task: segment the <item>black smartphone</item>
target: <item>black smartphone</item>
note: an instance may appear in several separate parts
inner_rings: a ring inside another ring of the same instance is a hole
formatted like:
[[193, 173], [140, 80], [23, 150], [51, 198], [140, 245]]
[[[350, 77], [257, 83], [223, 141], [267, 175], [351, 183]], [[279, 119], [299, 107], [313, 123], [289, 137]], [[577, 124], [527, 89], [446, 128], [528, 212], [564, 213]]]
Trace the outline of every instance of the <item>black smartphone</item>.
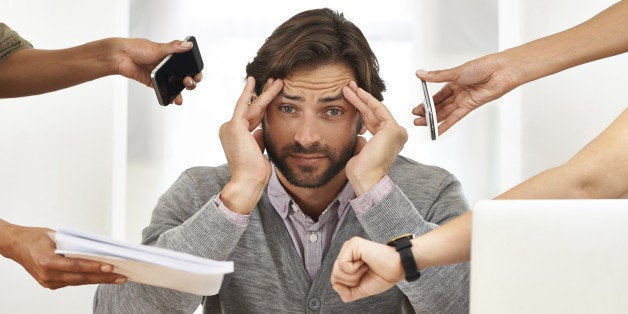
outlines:
[[166, 106], [172, 102], [175, 98], [185, 87], [183, 83], [183, 79], [188, 76], [193, 77], [202, 71], [204, 64], [196, 40], [194, 36], [189, 36], [183, 40], [193, 42], [193, 49], [182, 53], [174, 53], [167, 56], [161, 63], [157, 65], [151, 73], [151, 78], [154, 89], [160, 105]]
[[429, 92], [427, 85], [425, 81], [421, 80], [421, 82], [424, 99], [425, 115], [427, 123], [428, 128], [430, 132], [430, 137], [433, 141], [437, 139], [439, 134], [438, 133], [438, 126], [436, 116], [436, 112], [435, 107], [433, 103], [433, 100]]

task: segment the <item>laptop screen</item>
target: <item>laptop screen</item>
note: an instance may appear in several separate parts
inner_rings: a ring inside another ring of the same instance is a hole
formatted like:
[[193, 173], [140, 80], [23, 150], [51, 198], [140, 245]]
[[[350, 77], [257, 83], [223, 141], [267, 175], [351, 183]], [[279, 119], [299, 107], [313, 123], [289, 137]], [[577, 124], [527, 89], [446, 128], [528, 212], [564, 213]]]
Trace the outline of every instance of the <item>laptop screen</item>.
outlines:
[[628, 313], [628, 200], [494, 200], [478, 202], [473, 210], [471, 265], [470, 313]]

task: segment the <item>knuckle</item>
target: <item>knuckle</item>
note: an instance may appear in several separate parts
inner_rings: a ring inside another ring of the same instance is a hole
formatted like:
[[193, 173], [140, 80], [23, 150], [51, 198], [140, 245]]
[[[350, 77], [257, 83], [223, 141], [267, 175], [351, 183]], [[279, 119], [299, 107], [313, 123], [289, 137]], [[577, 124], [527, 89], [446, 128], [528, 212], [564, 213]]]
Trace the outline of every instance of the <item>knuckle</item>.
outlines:
[[40, 267], [45, 269], [49, 267], [51, 263], [50, 258], [46, 257], [45, 257], [38, 260], [37, 263]]
[[226, 133], [228, 128], [229, 128], [230, 122], [226, 122], [222, 124], [219, 129], [219, 137], [222, 138], [225, 134]]
[[81, 271], [81, 265], [79, 260], [73, 260], [72, 263], [71, 268], [73, 272], [77, 272], [77, 273]]
[[407, 140], [408, 139], [408, 135], [407, 130], [403, 127], [398, 125], [396, 129], [396, 135], [399, 140], [405, 143]]
[[49, 282], [51, 281], [51, 277], [49, 273], [45, 272], [42, 272], [38, 274], [38, 280], [42, 286], [47, 287], [49, 286]]

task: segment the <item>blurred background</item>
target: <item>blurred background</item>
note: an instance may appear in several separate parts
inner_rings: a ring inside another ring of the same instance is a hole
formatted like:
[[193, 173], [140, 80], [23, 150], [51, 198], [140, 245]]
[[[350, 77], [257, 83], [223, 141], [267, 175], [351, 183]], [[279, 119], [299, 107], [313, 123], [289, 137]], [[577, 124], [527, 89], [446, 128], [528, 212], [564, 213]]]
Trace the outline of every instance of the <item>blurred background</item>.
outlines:
[[[31, 0], [2, 5], [0, 19], [40, 49], [60, 49], [107, 37], [144, 37], [160, 43], [195, 35], [205, 64], [204, 79], [194, 92], [184, 91], [184, 106], [160, 107], [152, 89], [120, 77], [109, 77], [61, 91], [33, 97], [0, 100], [0, 218], [16, 224], [53, 227], [68, 226], [138, 243], [158, 197], [169, 187], [183, 170], [197, 165], [218, 165], [226, 162], [217, 134], [219, 126], [230, 118], [236, 100], [244, 85], [245, 67], [268, 35], [281, 23], [300, 11], [324, 6], [341, 11], [364, 32], [380, 62], [381, 74], [387, 84], [384, 101], [399, 122], [408, 129], [410, 139], [401, 153], [420, 162], [441, 166], [457, 176], [471, 205], [482, 199], [489, 199], [541, 171], [564, 162], [598, 134], [627, 106], [628, 94], [624, 72], [628, 67], [627, 54], [587, 64], [528, 84], [475, 111], [434, 142], [429, 141], [425, 127], [413, 127], [411, 109], [421, 101], [419, 80], [414, 76], [415, 70], [451, 68], [469, 60], [569, 28], [593, 16], [616, 1], [473, 0], [469, 1], [437, 0], [347, 1], [198, 1], [132, 0], [57, 1]], [[41, 288], [16, 262], [0, 258], [0, 313], [90, 313], [95, 286], [70, 287], [54, 291]], [[439, 90], [440, 84], [429, 84], [432, 94]]]

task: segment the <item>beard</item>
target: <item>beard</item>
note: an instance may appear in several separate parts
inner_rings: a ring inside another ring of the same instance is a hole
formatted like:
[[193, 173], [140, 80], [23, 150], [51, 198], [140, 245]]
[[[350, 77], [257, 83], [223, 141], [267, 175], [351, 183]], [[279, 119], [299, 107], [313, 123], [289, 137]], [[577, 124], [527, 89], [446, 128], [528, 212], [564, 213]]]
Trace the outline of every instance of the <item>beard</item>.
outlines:
[[[290, 184], [302, 188], [317, 188], [326, 184], [342, 170], [344, 169], [349, 159], [353, 157], [353, 154], [357, 140], [357, 134], [343, 147], [342, 151], [338, 153], [326, 145], [316, 143], [308, 147], [304, 147], [300, 143], [296, 142], [291, 143], [282, 147], [278, 147], [272, 136], [264, 129], [263, 134], [269, 158]], [[286, 159], [292, 154], [317, 154], [324, 155], [330, 162], [329, 166], [321, 170], [314, 166], [292, 165]]]

